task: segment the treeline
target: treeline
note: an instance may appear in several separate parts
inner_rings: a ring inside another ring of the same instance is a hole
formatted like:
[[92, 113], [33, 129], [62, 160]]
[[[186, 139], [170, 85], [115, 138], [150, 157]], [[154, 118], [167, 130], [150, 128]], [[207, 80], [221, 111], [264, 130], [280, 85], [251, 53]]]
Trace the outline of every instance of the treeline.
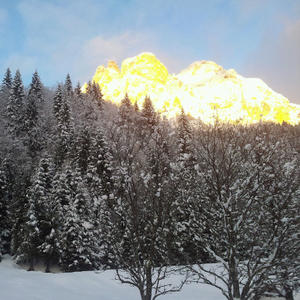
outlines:
[[18, 263], [26, 263], [32, 271], [38, 262], [45, 262], [47, 272], [57, 263], [64, 271], [77, 271], [116, 268], [119, 280], [137, 287], [143, 300], [151, 300], [166, 293], [179, 290], [188, 278], [186, 277], [176, 286], [163, 283], [178, 265], [185, 266], [184, 274], [191, 280], [212, 285], [220, 289], [227, 299], [252, 299], [266, 293], [272, 293], [292, 299], [293, 291], [299, 286], [300, 270], [300, 199], [300, 159], [300, 125], [261, 123], [247, 126], [220, 123], [216, 117], [214, 125], [207, 125], [182, 113], [176, 120], [168, 121], [155, 112], [150, 98], [146, 97], [142, 108], [132, 103], [126, 94], [119, 107], [104, 100], [99, 85], [89, 82], [86, 93], [82, 93], [79, 84], [73, 88], [70, 76], [54, 90], [44, 87], [36, 71], [33, 75], [31, 85], [25, 90], [19, 70], [13, 78], [8, 68], [2, 82], [0, 94], [1, 127], [0, 196], [0, 254], [10, 253]]

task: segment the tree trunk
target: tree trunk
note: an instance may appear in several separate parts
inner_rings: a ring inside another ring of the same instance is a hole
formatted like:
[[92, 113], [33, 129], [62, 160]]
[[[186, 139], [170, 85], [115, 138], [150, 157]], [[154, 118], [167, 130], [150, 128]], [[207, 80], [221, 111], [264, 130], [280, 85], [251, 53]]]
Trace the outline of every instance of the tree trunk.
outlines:
[[46, 267], [45, 271], [46, 273], [50, 273], [50, 259], [46, 259]]
[[31, 258], [29, 263], [29, 267], [28, 271], [34, 271], [34, 263], [33, 258]]
[[[230, 274], [229, 274], [232, 285], [233, 293], [233, 299], [240, 299], [241, 297], [239, 286], [238, 273], [236, 266], [235, 259], [234, 253], [231, 257], [230, 259], [230, 263], [229, 270]], [[233, 250], [233, 254], [234, 252]]]
[[292, 288], [288, 287], [283, 288], [285, 289], [285, 296], [286, 300], [294, 300], [293, 293], [293, 292]]
[[147, 266], [146, 269], [146, 296], [145, 300], [151, 300], [152, 298], [152, 279], [151, 266]]

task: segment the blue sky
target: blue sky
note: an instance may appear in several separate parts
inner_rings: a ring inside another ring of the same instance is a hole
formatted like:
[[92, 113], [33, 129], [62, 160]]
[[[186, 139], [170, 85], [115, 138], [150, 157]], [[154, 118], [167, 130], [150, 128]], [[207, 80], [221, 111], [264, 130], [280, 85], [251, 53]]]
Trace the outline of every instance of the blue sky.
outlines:
[[27, 85], [33, 73], [37, 68], [45, 85], [51, 86], [64, 79], [68, 71], [74, 81], [84, 82], [91, 78], [97, 66], [113, 59], [120, 63], [124, 58], [136, 55], [143, 51], [153, 52], [168, 68], [171, 73], [177, 73], [194, 61], [203, 59], [212, 60], [226, 68], [234, 68], [242, 75], [252, 77], [260, 77], [275, 90], [285, 95], [293, 102], [300, 103], [300, 1], [294, 0], [131, 0], [0, 0], [0, 77], [8, 66], [14, 71], [19, 68]]

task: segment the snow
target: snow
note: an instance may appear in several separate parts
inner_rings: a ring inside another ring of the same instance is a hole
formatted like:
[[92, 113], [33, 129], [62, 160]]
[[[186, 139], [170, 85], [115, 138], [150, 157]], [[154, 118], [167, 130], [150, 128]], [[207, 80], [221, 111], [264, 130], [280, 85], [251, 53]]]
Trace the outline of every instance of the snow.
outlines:
[[[16, 265], [9, 256], [5, 255], [0, 265], [0, 299], [7, 300], [87, 300], [140, 300], [138, 290], [127, 285], [123, 285], [114, 279], [115, 275], [114, 271], [106, 271], [96, 272], [90, 271], [84, 272], [62, 273], [44, 273], [39, 271], [29, 272]], [[181, 292], [163, 296], [158, 299], [166, 300], [224, 300], [224, 296], [216, 289], [210, 286], [204, 285], [190, 284], [185, 286]], [[300, 294], [294, 299], [300, 300]]]

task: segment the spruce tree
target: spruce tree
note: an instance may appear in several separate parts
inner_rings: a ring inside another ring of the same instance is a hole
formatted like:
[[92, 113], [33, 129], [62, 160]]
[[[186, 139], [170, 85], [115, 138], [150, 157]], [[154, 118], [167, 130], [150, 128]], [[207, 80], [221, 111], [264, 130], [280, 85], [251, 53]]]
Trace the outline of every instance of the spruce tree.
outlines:
[[68, 207], [64, 219], [61, 231], [60, 244], [60, 263], [65, 271], [74, 271], [91, 270], [99, 267], [99, 259], [97, 253], [97, 238], [94, 234], [93, 225], [90, 221], [91, 211], [91, 204], [90, 197], [82, 177], [80, 174], [79, 170], [75, 170], [72, 175], [72, 193], [69, 191], [69, 195], [73, 194], [73, 197], [70, 197]]
[[89, 156], [90, 156], [91, 141], [91, 137], [90, 130], [86, 126], [82, 128], [78, 128], [76, 134], [73, 153], [72, 154], [74, 157], [75, 166], [79, 169], [81, 174], [85, 174], [87, 170]]
[[133, 125], [132, 124], [134, 116], [134, 108], [132, 105], [127, 93], [126, 93], [124, 98], [121, 101], [119, 109], [119, 115], [120, 117], [119, 126], [122, 126], [126, 124], [127, 124], [127, 126]]
[[3, 91], [5, 90], [9, 91], [12, 87], [12, 81], [13, 83], [12, 76], [10, 68], [7, 68], [6, 72], [3, 79], [2, 84], [1, 90]]
[[40, 123], [41, 105], [44, 101], [42, 90], [43, 88], [37, 71], [35, 71], [32, 77], [32, 82], [31, 82], [28, 94], [27, 99], [25, 114], [25, 125], [24, 129], [26, 142], [28, 149], [29, 155], [33, 158], [37, 156], [37, 152], [41, 150], [42, 144], [40, 133], [41, 127]]
[[[159, 121], [159, 115], [156, 113], [151, 100], [150, 97], [147, 96], [144, 101], [143, 106], [141, 112], [141, 116], [139, 120], [139, 138], [143, 141], [142, 143], [144, 147], [149, 141], [149, 139], [153, 132]], [[148, 136], [148, 141], [147, 139]]]
[[43, 257], [41, 247], [46, 238], [51, 232], [51, 227], [49, 223], [49, 202], [51, 195], [53, 176], [53, 165], [50, 158], [45, 157], [40, 160], [38, 170], [34, 176], [32, 184], [27, 195], [28, 201], [28, 205], [26, 213], [26, 220], [24, 227], [22, 241], [16, 255], [17, 262], [29, 262], [29, 270], [33, 270], [35, 259]]
[[99, 224], [99, 220], [103, 203], [103, 199], [108, 199], [113, 197], [114, 188], [113, 167], [113, 160], [111, 152], [109, 148], [106, 140], [101, 130], [98, 130], [93, 136], [91, 140], [91, 149], [88, 161], [87, 176], [87, 181], [89, 189], [92, 199], [95, 213], [96, 223]]
[[[178, 224], [171, 232], [172, 238], [176, 242], [171, 245], [176, 246], [171, 250], [174, 260], [179, 259], [178, 263], [183, 263], [187, 261], [192, 261], [196, 259], [201, 259], [204, 255], [199, 247], [195, 247], [195, 243], [190, 239], [191, 233], [191, 224], [193, 223], [194, 213], [191, 209], [191, 205], [193, 198], [191, 195], [197, 181], [196, 164], [195, 154], [193, 148], [192, 131], [187, 117], [182, 109], [181, 113], [178, 117], [178, 121], [176, 131], [176, 147], [175, 158], [172, 164], [171, 180], [174, 199], [172, 203], [172, 222]], [[180, 247], [177, 246], [180, 242]]]
[[56, 151], [55, 158], [57, 165], [61, 165], [66, 157], [68, 157], [71, 146], [71, 138], [73, 134], [72, 121], [71, 115], [70, 106], [68, 99], [63, 93], [62, 87], [59, 85], [54, 96], [53, 111], [56, 122], [55, 127]]
[[64, 212], [61, 203], [61, 199], [58, 198], [56, 189], [59, 187], [59, 181], [58, 183], [59, 176], [55, 175], [53, 180], [52, 189], [49, 198], [47, 206], [47, 215], [46, 217], [48, 229], [45, 236], [43, 242], [39, 248], [41, 255], [45, 261], [46, 267], [45, 271], [50, 273], [50, 268], [51, 264], [58, 264], [60, 260], [60, 243], [61, 229], [63, 222], [63, 214]]
[[143, 125], [147, 128], [155, 126], [158, 122], [158, 117], [157, 113], [156, 113], [151, 100], [150, 97], [146, 96], [144, 101], [141, 113], [142, 113], [143, 123]]
[[78, 97], [82, 97], [81, 86], [79, 82], [78, 82], [74, 90], [75, 95]]
[[1, 128], [5, 128], [7, 126], [5, 118], [7, 114], [7, 107], [9, 100], [10, 91], [12, 86], [12, 78], [10, 69], [8, 68], [3, 79], [2, 85], [0, 87], [0, 117], [1, 115], [0, 124]]
[[18, 137], [20, 136], [24, 129], [24, 118], [25, 104], [24, 106], [25, 96], [24, 87], [19, 70], [17, 70], [14, 78], [10, 92], [9, 101], [7, 108], [8, 127], [11, 135]]
[[94, 82], [90, 83], [90, 81], [87, 88], [87, 94], [91, 99], [97, 106], [99, 110], [102, 110], [103, 108], [103, 103], [104, 101], [103, 96], [100, 85], [98, 83]]
[[6, 164], [5, 160], [1, 163], [0, 170], [0, 261], [3, 254], [9, 253], [10, 239], [11, 232], [10, 231], [9, 207], [9, 193], [10, 187], [9, 178], [7, 173]]
[[72, 82], [69, 74], [67, 74], [64, 86], [66, 95], [69, 97], [71, 97], [73, 95], [73, 91]]

